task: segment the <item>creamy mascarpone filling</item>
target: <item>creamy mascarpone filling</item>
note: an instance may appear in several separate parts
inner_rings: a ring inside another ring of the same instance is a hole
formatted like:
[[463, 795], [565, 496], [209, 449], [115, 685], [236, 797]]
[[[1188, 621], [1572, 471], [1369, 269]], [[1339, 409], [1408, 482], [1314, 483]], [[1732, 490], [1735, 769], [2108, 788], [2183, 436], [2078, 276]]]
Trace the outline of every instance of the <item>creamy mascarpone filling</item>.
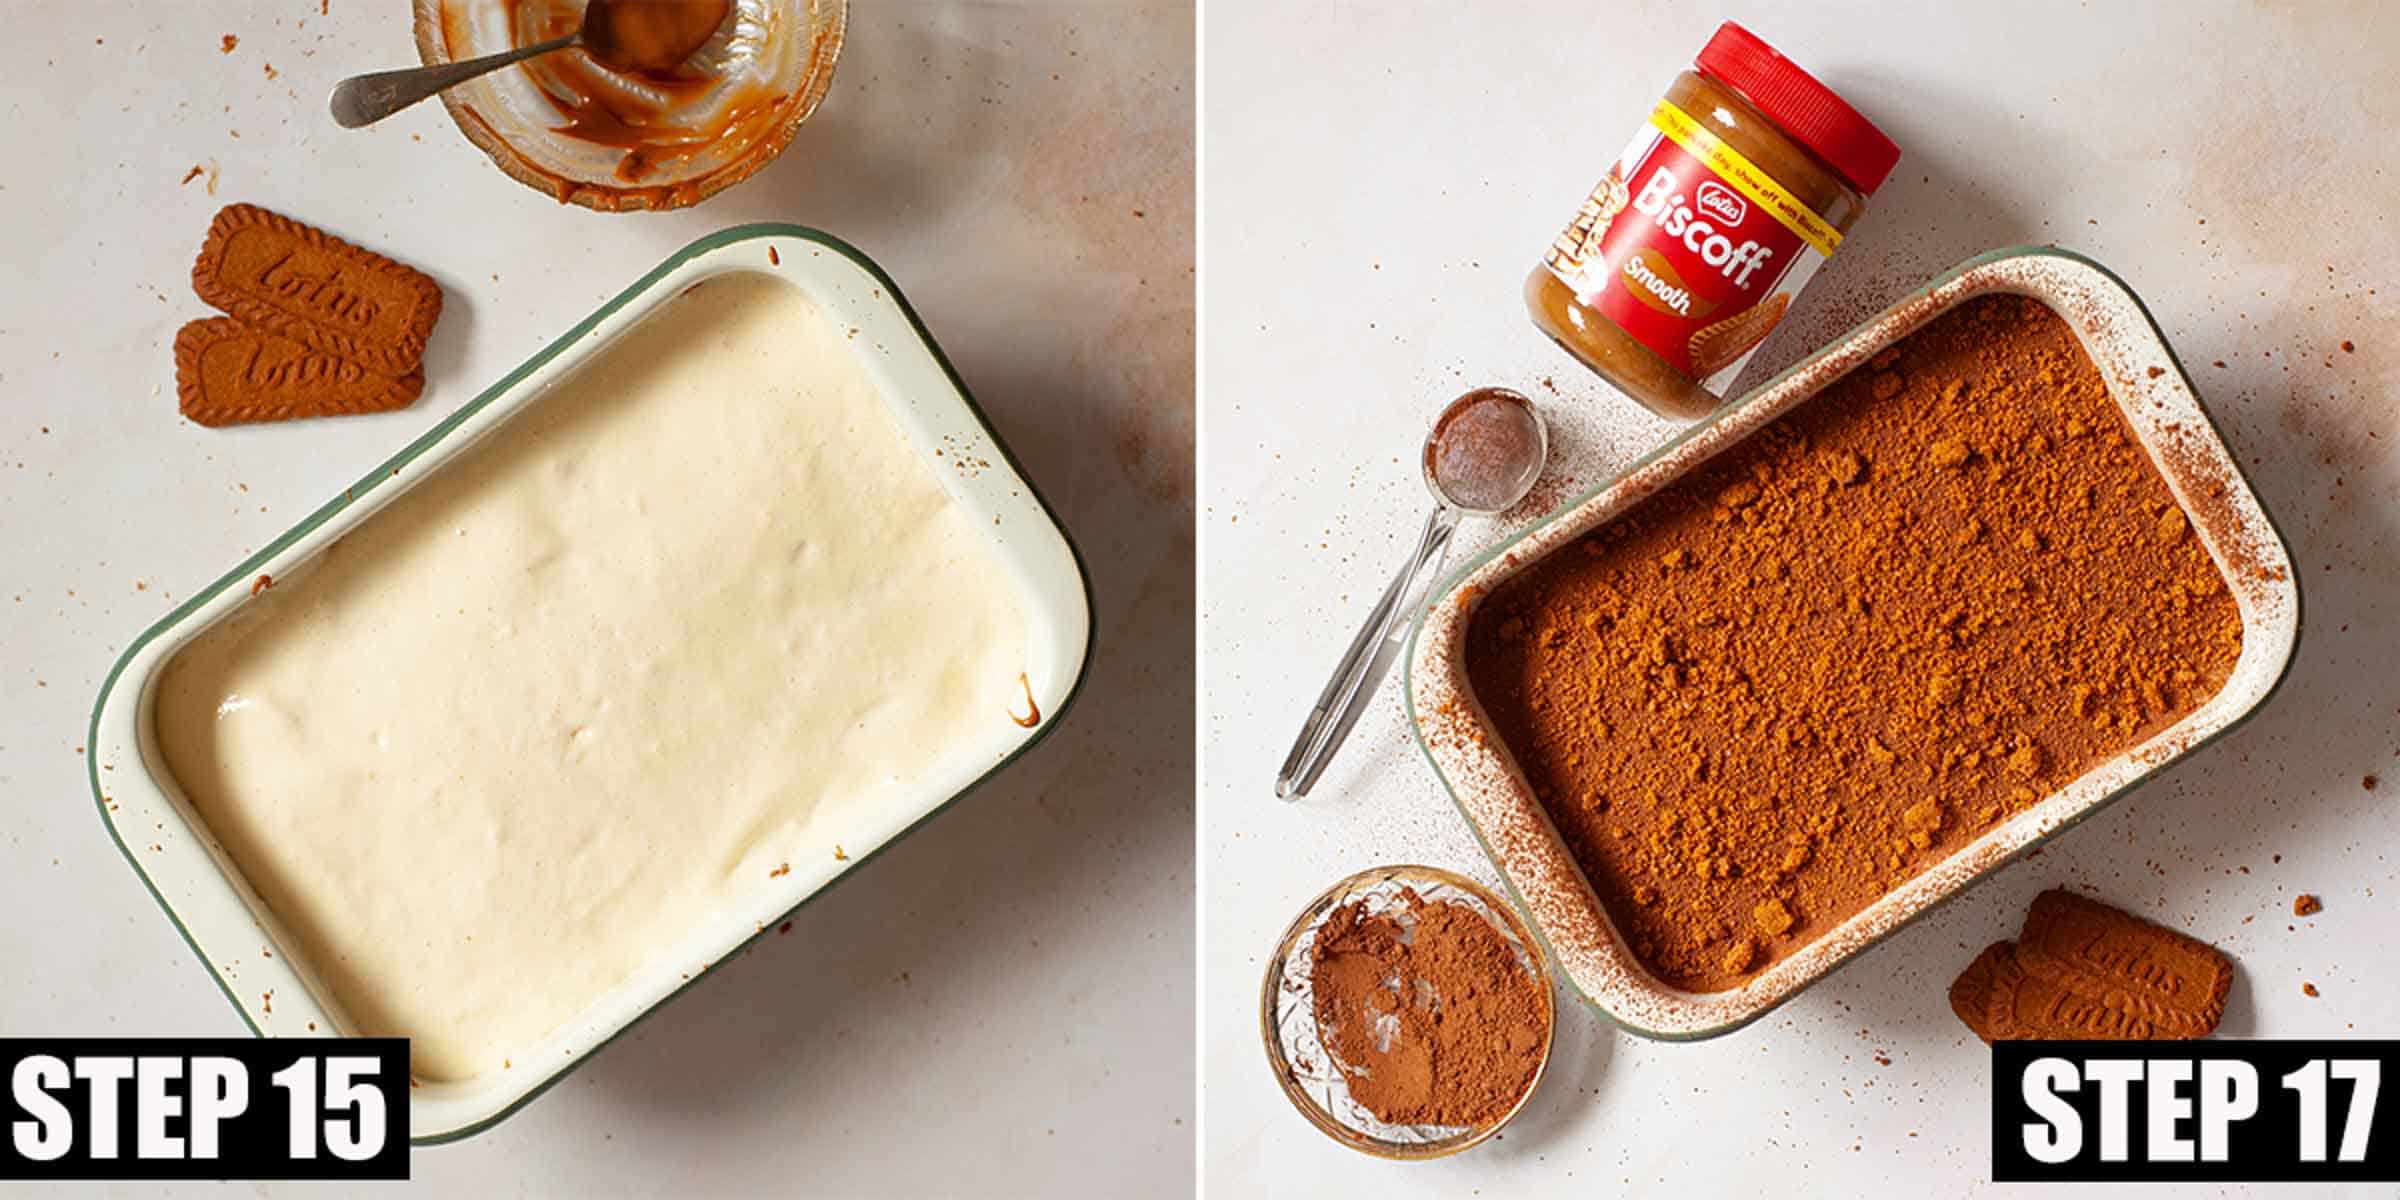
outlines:
[[781, 862], [834, 852], [828, 832], [854, 806], [895, 805], [948, 754], [1010, 726], [1028, 641], [1021, 589], [965, 514], [886, 408], [849, 337], [800, 289], [766, 275], [722, 276], [668, 302], [519, 415], [175, 655], [156, 696], [157, 736], [171, 774], [360, 1032], [412, 1037], [412, 1070], [434, 1080], [498, 1070], [677, 941], [767, 886]]

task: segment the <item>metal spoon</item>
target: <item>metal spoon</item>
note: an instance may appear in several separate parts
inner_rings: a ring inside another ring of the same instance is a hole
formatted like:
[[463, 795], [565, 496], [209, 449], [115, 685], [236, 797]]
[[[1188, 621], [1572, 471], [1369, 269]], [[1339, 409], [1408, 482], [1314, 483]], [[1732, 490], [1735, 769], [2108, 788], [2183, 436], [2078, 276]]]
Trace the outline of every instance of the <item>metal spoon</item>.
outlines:
[[1409, 628], [1402, 615], [1415, 613], [1422, 584], [1439, 571], [1454, 533], [1467, 516], [1492, 516], [1518, 503], [1539, 479], [1547, 456], [1547, 434], [1539, 413], [1525, 396], [1503, 388], [1483, 388], [1463, 394], [1444, 410], [1425, 440], [1422, 462], [1425, 482], [1437, 501], [1410, 559], [1388, 587], [1321, 693], [1276, 779], [1276, 795], [1288, 801], [1308, 793], [1376, 691]]
[[329, 104], [336, 123], [347, 129], [367, 126], [455, 85], [527, 59], [580, 45], [606, 66], [625, 71], [666, 70], [684, 61], [708, 42], [731, 8], [731, 0], [589, 0], [577, 30], [562, 37], [466, 61], [366, 74], [343, 80], [333, 91]]

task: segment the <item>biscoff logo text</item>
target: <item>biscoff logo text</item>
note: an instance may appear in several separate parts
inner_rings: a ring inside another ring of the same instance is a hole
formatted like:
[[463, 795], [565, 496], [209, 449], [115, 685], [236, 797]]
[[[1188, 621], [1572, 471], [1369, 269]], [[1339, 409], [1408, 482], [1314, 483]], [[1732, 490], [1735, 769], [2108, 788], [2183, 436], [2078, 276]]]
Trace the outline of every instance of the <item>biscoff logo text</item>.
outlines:
[[[1719, 231], [1721, 226], [1706, 219], [1675, 187], [1678, 182], [1673, 171], [1663, 166], [1654, 170], [1634, 199], [1633, 207], [1668, 237], [1675, 239], [1737, 287], [1746, 289], [1753, 274], [1773, 256], [1773, 250], [1752, 238], [1737, 243]], [[1747, 205], [1728, 189], [1712, 181], [1697, 189], [1702, 209], [1729, 225], [1738, 225], [1747, 214]]]

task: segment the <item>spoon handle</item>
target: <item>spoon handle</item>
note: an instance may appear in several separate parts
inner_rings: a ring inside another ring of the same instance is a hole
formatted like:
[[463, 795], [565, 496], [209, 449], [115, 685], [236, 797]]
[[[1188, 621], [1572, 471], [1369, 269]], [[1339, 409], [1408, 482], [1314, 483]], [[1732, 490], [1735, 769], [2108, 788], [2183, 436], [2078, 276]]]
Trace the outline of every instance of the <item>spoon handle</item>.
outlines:
[[1406, 629], [1407, 599], [1419, 591], [1424, 578], [1438, 570], [1461, 518], [1459, 511], [1442, 504], [1429, 517], [1411, 559], [1394, 578], [1336, 668], [1312, 710], [1276, 779], [1276, 795], [1288, 801], [1307, 794], [1372, 698], [1396, 651], [1390, 640], [1395, 628]]
[[329, 102], [335, 122], [346, 129], [367, 126], [457, 84], [523, 60], [570, 46], [579, 38], [579, 31], [551, 40], [461, 62], [386, 71], [351, 77], [336, 85]]

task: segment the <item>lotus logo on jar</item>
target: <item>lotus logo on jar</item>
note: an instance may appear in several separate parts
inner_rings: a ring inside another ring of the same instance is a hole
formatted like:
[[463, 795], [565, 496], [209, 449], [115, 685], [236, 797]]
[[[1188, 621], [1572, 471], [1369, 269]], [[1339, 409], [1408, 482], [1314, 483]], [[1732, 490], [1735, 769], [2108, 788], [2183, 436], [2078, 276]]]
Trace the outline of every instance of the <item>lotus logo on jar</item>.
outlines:
[[1747, 217], [1747, 203], [1740, 195], [1724, 184], [1709, 180], [1697, 188], [1694, 205], [1699, 212], [1715, 217], [1723, 228], [1737, 226]]

